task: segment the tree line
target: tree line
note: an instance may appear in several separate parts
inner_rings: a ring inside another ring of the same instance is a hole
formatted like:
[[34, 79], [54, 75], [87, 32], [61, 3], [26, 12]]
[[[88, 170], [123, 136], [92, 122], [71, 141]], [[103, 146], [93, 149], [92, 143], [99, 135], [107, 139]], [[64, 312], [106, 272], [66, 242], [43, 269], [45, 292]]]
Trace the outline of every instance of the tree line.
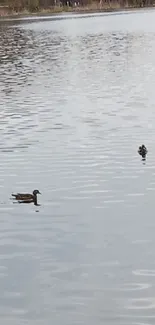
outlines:
[[122, 8], [125, 7], [144, 7], [153, 6], [155, 2], [155, 0], [95, 0], [43, 0], [0, 0], [0, 5], [8, 5], [11, 10], [19, 12], [24, 10], [25, 9], [32, 12], [36, 12], [41, 10], [42, 9], [47, 9], [51, 10], [51, 9], [55, 10], [56, 9], [65, 10], [77, 7], [88, 7], [93, 4], [93, 7], [100, 10], [104, 9], [106, 6], [106, 9], [115, 9], [115, 6]]

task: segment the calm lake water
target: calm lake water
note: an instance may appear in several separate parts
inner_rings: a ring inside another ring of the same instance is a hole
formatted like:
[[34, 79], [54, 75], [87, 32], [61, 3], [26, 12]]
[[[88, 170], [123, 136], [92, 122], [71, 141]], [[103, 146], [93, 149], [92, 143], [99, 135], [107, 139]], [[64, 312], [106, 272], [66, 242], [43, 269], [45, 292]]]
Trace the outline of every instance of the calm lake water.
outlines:
[[[145, 10], [144, 11], [90, 16], [70, 15], [65, 19], [25, 20], [4, 21], [0, 23], [0, 320], [2, 325], [104, 325], [148, 325], [155, 324], [155, 127], [155, 10]], [[38, 198], [40, 206], [15, 204], [10, 199], [12, 191], [30, 192], [36, 188], [43, 193]], [[148, 149], [147, 161], [143, 163], [137, 152], [138, 148], [143, 142]]]

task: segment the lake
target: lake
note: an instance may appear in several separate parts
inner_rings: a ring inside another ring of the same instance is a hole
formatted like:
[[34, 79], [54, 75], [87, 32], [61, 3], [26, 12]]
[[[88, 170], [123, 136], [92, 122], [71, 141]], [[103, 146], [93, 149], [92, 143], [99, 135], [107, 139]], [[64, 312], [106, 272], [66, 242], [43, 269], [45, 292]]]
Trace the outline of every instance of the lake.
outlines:
[[[63, 15], [45, 18], [4, 20], [0, 22], [0, 263], [0, 319], [2, 325], [104, 325], [150, 325], [155, 323], [155, 132], [155, 9], [104, 14], [84, 15]], [[32, 204], [19, 204], [10, 199], [13, 192], [31, 192], [36, 188], [43, 194], [38, 197], [39, 207]], [[147, 160], [143, 162], [137, 152], [138, 148], [143, 142], [148, 150]]]

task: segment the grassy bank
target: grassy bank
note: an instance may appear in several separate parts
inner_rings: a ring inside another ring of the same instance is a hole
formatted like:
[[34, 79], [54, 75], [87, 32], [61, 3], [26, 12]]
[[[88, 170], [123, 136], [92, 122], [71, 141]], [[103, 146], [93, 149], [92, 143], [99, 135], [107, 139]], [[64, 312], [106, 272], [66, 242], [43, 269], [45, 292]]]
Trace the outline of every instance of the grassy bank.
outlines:
[[67, 13], [84, 13], [94, 13], [111, 12], [127, 10], [131, 10], [149, 8], [153, 8], [155, 4], [147, 5], [143, 6], [142, 3], [138, 4], [136, 3], [133, 5], [129, 4], [127, 1], [122, 5], [120, 2], [116, 1], [115, 2], [101, 3], [103, 4], [97, 3], [96, 2], [85, 6], [78, 6], [74, 7], [62, 6], [53, 6], [46, 8], [41, 8], [41, 7], [36, 10], [31, 10], [27, 8], [21, 9], [15, 9], [8, 6], [0, 6], [0, 16], [1, 18], [6, 17], [12, 17], [17, 16], [15, 17], [36, 16], [42, 16]]

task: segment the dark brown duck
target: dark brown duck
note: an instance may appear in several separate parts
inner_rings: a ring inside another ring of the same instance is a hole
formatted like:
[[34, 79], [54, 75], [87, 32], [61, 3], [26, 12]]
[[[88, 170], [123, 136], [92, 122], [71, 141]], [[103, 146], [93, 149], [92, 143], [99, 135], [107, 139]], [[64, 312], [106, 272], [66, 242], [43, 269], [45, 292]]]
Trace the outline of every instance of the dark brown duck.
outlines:
[[21, 202], [19, 203], [30, 203], [35, 202], [33, 203], [37, 205], [37, 194], [41, 194], [39, 190], [34, 190], [32, 194], [26, 193], [22, 193], [12, 194], [12, 196], [17, 200]]
[[138, 152], [142, 157], [143, 158], [145, 158], [148, 151], [146, 147], [144, 146], [146, 145], [141, 144], [143, 145], [139, 147]]

